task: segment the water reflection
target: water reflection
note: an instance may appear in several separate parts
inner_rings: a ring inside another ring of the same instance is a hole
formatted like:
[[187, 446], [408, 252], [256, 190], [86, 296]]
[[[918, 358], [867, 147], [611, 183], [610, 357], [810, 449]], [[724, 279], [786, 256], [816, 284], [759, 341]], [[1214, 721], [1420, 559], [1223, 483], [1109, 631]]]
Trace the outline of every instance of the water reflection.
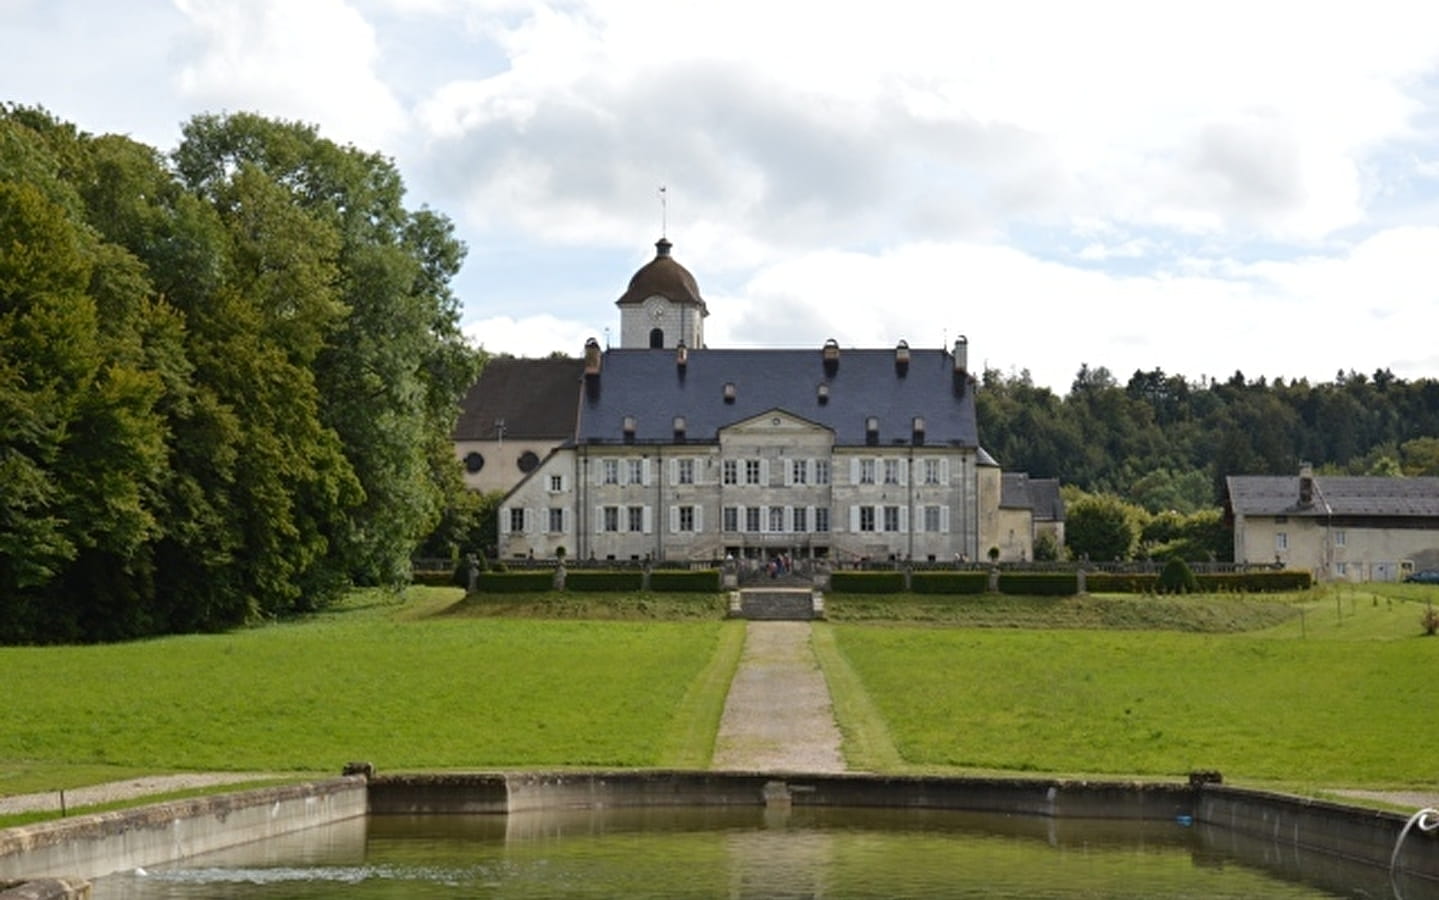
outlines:
[[1326, 857], [1305, 858], [1216, 829], [1161, 822], [1061, 819], [926, 810], [727, 807], [547, 811], [499, 816], [391, 816], [357, 819], [150, 870], [97, 879], [95, 900], [254, 900], [258, 898], [485, 897], [788, 898], [973, 897], [1251, 898], [1390, 896], [1387, 872]]

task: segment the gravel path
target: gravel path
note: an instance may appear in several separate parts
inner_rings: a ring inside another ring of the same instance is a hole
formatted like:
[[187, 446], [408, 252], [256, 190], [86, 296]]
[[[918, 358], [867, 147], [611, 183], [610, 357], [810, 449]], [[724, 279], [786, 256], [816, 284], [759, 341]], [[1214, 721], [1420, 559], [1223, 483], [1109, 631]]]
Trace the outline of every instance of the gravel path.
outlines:
[[[275, 778], [272, 773], [187, 773], [158, 776], [147, 776], [71, 789], [64, 791], [64, 806], [70, 810], [147, 796], [207, 787], [232, 784], [239, 785], [249, 781]], [[0, 815], [42, 811], [59, 811], [61, 807], [60, 792], [15, 795], [0, 797]]]
[[828, 688], [810, 645], [811, 627], [808, 622], [749, 622], [741, 661], [729, 691], [716, 742], [713, 768], [720, 770], [805, 772], [827, 773], [846, 770], [840, 750], [841, 736], [834, 719]]

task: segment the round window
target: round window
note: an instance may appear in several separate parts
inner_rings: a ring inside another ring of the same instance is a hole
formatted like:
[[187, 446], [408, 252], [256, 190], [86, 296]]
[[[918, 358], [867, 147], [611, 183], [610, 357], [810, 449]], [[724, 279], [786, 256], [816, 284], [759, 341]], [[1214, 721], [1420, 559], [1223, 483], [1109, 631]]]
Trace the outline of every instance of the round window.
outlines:
[[478, 452], [470, 452], [465, 456], [463, 461], [467, 472], [472, 474], [480, 472], [483, 469], [485, 462], [483, 455]]
[[520, 470], [525, 473], [529, 473], [535, 469], [539, 463], [539, 459], [536, 454], [531, 451], [525, 451], [518, 459], [517, 463]]

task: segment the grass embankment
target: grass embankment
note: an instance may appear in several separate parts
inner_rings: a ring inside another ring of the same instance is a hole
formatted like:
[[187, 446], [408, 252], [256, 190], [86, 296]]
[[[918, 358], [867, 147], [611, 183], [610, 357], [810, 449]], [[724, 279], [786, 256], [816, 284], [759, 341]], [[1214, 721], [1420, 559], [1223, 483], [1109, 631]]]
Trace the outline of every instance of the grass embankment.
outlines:
[[[1431, 674], [1439, 657], [1439, 640], [1421, 637], [1418, 622], [1423, 593], [1403, 584], [1319, 590], [1291, 598], [1282, 623], [1244, 634], [1207, 634], [1164, 631], [945, 628], [902, 626], [828, 625], [834, 635], [815, 641], [845, 727], [847, 756], [860, 764], [899, 757], [905, 770], [1026, 771], [1075, 774], [1178, 775], [1194, 769], [1218, 769], [1231, 778], [1312, 788], [1344, 786], [1433, 786], [1439, 779]], [[1190, 631], [1195, 620], [1223, 622], [1225, 597], [1169, 601], [1196, 607], [1177, 627]], [[1088, 608], [1024, 597], [1019, 608]], [[967, 615], [988, 625], [1011, 624], [972, 610]], [[866, 693], [856, 716], [852, 693]], [[836, 647], [828, 658], [822, 648], [827, 640]], [[1071, 622], [1066, 614], [1048, 621]]]
[[216, 635], [185, 636], [105, 646], [0, 648], [0, 680], [8, 687], [0, 701], [0, 794], [44, 791], [149, 772], [197, 770], [337, 773], [346, 760], [364, 759], [383, 769], [470, 767], [705, 765], [743, 633], [739, 622], [555, 621], [463, 617], [453, 589], [412, 589], [405, 603], [378, 592], [358, 592], [346, 606], [299, 621]]

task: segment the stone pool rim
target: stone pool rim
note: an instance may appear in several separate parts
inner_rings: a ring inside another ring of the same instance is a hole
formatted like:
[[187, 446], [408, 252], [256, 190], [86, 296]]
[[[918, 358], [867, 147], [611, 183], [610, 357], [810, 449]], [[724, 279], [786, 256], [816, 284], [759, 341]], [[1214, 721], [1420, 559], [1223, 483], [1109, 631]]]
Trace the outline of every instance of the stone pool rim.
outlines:
[[[85, 897], [71, 888], [89, 878], [175, 860], [364, 815], [499, 815], [549, 809], [595, 809], [658, 806], [765, 806], [934, 809], [1049, 817], [1193, 822], [1386, 869], [1409, 816], [1401, 813], [1223, 784], [1204, 776], [1181, 781], [770, 772], [725, 772], [651, 769], [535, 771], [521, 770], [374, 774], [367, 766], [364, 774], [235, 791], [57, 820], [0, 830], [0, 898]], [[1404, 838], [1396, 863], [1405, 875], [1439, 884], [1439, 834], [1412, 830]], [[36, 892], [47, 883], [60, 886]]]

